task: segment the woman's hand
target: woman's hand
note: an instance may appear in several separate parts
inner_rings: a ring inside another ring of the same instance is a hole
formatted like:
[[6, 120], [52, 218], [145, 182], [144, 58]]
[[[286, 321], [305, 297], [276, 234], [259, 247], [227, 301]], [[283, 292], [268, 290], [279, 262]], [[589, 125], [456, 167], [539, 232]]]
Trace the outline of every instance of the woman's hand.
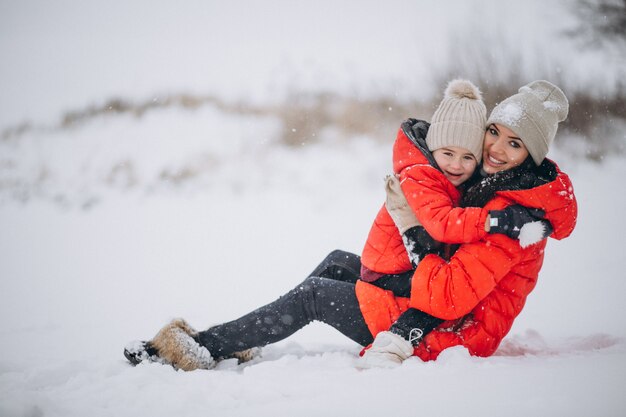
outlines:
[[523, 230], [528, 224], [539, 223], [541, 227], [537, 229], [539, 236], [534, 236], [529, 239], [534, 241], [528, 244], [535, 243], [549, 236], [553, 230], [552, 226], [549, 221], [544, 219], [545, 213], [542, 209], [529, 208], [519, 205], [511, 205], [502, 210], [490, 210], [488, 218], [484, 229], [490, 233], [502, 233], [514, 239], [518, 239], [522, 240]]

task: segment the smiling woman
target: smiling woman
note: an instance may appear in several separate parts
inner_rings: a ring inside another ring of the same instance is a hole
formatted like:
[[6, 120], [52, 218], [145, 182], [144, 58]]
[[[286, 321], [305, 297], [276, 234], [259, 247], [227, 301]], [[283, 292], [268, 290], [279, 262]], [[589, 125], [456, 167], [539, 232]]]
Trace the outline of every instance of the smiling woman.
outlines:
[[524, 162], [529, 154], [523, 141], [510, 129], [503, 125], [493, 123], [488, 126], [484, 141], [483, 160], [483, 169], [486, 173], [490, 174], [514, 168]]

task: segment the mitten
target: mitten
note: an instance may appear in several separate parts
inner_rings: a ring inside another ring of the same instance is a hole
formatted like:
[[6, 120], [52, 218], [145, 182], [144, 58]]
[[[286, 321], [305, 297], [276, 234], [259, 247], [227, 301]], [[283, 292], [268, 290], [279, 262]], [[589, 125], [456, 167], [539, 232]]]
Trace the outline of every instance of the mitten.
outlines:
[[385, 179], [386, 202], [385, 204], [388, 211], [400, 233], [402, 234], [408, 229], [414, 226], [420, 225], [420, 223], [412, 209], [408, 203], [401, 188], [399, 179], [393, 175], [388, 175]]
[[523, 226], [529, 223], [539, 222], [543, 225], [541, 236], [537, 241], [547, 237], [551, 234], [553, 230], [551, 224], [543, 218], [546, 213], [542, 210], [533, 208], [529, 208], [519, 205], [507, 206], [504, 210], [493, 210], [489, 211], [490, 220], [489, 221], [489, 233], [502, 233], [514, 239], [518, 239]]
[[430, 236], [423, 226], [413, 226], [405, 231], [402, 235], [402, 239], [406, 250], [413, 267], [416, 267], [419, 262], [428, 254], [436, 252], [443, 247], [442, 243], [435, 240]]

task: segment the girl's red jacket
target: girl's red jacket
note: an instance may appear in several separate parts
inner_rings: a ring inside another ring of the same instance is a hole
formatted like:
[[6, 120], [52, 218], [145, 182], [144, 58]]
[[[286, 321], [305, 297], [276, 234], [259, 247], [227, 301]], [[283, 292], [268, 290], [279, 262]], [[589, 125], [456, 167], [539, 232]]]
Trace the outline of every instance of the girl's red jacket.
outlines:
[[[401, 126], [398, 132], [393, 151], [393, 163], [394, 173], [400, 176], [401, 187], [409, 204], [424, 227], [435, 240], [445, 243], [464, 243], [476, 241], [485, 236], [484, 226], [488, 211], [478, 207], [462, 208], [457, 207], [461, 196], [459, 190], [436, 168], [428, 160], [424, 153], [407, 137], [407, 134]], [[406, 272], [412, 268], [400, 234], [384, 204], [375, 219], [368, 236], [361, 258], [362, 265], [372, 271], [384, 274], [392, 274]]]

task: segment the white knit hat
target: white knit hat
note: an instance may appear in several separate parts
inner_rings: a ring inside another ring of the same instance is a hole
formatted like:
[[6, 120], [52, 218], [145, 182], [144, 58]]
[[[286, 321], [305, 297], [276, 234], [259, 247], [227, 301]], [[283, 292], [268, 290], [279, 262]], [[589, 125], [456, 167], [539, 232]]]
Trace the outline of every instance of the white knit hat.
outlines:
[[518, 93], [508, 98], [496, 106], [492, 111], [486, 125], [496, 123], [505, 126], [514, 132], [522, 141], [536, 164], [540, 165], [547, 153], [557, 131], [558, 123], [566, 119], [569, 107], [568, 100], [561, 89], [548, 81], [538, 80], [530, 83], [520, 88]]
[[434, 114], [426, 138], [426, 143], [430, 151], [449, 146], [453, 146], [467, 149], [476, 157], [477, 161], [481, 162], [485, 130], [486, 110], [480, 91], [474, 84], [467, 80], [457, 79], [449, 83], [444, 93], [444, 98]]

